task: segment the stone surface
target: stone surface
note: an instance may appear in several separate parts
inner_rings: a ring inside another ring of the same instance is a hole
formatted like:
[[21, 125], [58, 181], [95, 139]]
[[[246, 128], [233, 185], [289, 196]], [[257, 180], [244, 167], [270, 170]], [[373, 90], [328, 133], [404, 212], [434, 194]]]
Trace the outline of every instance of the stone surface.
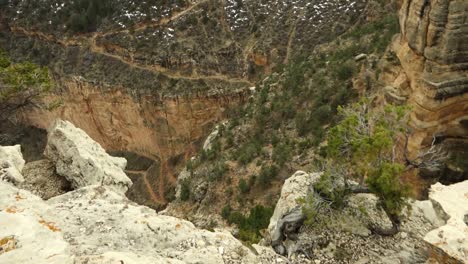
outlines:
[[0, 183], [0, 241], [4, 238], [14, 237], [17, 244], [15, 248], [0, 255], [0, 263], [123, 263], [184, 263], [275, 263], [272, 259], [285, 263], [286, 261], [273, 253], [270, 249], [257, 246], [256, 250], [262, 252], [262, 256], [257, 256], [229, 233], [221, 232], [212, 232], [195, 228], [192, 223], [172, 217], [159, 215], [152, 209], [134, 204], [123, 196], [108, 187], [94, 186], [85, 187], [51, 199], [46, 202], [29, 192], [4, 183]]
[[407, 97], [406, 103], [412, 106], [411, 123], [413, 131], [409, 139], [408, 146], [410, 157], [415, 158], [418, 154], [419, 150], [430, 145], [434, 136], [444, 139], [452, 139], [456, 141], [455, 145], [462, 146], [466, 149], [467, 128], [464, 124], [468, 118], [468, 44], [468, 26], [466, 22], [468, 15], [468, 2], [464, 0], [429, 1], [425, 0], [404, 0], [399, 14], [401, 30], [400, 37], [394, 39], [391, 51], [396, 55], [399, 66], [395, 66], [393, 70], [389, 68], [383, 70], [382, 80], [384, 84], [396, 87], [399, 91], [392, 96], [396, 98]]
[[286, 250], [283, 245], [283, 241], [285, 237], [285, 233], [291, 233], [296, 231], [302, 224], [304, 220], [304, 216], [302, 212], [302, 206], [299, 201], [306, 198], [313, 190], [312, 184], [320, 178], [321, 173], [314, 173], [310, 174], [303, 171], [298, 171], [285, 181], [285, 182], [282, 188], [280, 197], [277, 203], [269, 224], [268, 229], [271, 241], [271, 244], [279, 254], [287, 254]]
[[0, 146], [0, 180], [8, 181], [16, 184], [23, 183], [24, 179], [21, 173], [24, 167], [25, 161], [21, 152], [21, 148], [20, 144], [15, 146]]
[[312, 184], [318, 180], [321, 174], [322, 173], [316, 173], [310, 174], [303, 171], [298, 171], [285, 181], [285, 182], [282, 188], [280, 197], [275, 208], [273, 215], [270, 220], [270, 223], [268, 229], [271, 235], [277, 227], [278, 228], [277, 224], [279, 220], [301, 206], [297, 199], [305, 199], [309, 193], [313, 190]]
[[67, 179], [75, 189], [86, 186], [93, 185], [98, 185], [109, 186], [119, 192], [125, 193], [132, 183], [123, 170], [125, 169], [127, 161], [123, 158], [119, 158], [108, 155], [104, 149], [87, 135], [84, 131], [75, 127], [71, 122], [58, 120], [49, 131], [48, 142], [45, 151], [45, 156], [54, 162], [56, 166], [57, 173]]
[[[464, 263], [468, 262], [468, 227], [464, 220], [466, 215], [468, 214], [468, 181], [463, 182], [447, 186], [438, 183], [432, 186], [430, 190], [429, 197], [432, 202], [437, 205], [449, 216], [446, 224], [428, 233], [424, 238], [425, 241], [434, 248], [439, 249], [450, 258]], [[434, 255], [438, 255], [436, 252]], [[439, 256], [443, 258], [445, 256]]]
[[360, 220], [365, 226], [370, 227], [376, 227], [382, 229], [387, 229], [387, 230], [392, 228], [392, 223], [384, 211], [379, 207], [378, 202], [378, 198], [373, 194], [367, 194], [364, 193], [360, 194], [352, 195], [349, 199], [349, 206], [354, 209]]
[[46, 200], [51, 198], [65, 193], [71, 190], [70, 183], [63, 177], [59, 175], [55, 172], [55, 166], [51, 161], [47, 160], [37, 160], [39, 161], [30, 162], [26, 164], [23, 170], [23, 175], [25, 180], [19, 187], [23, 189], [31, 191], [34, 194]]

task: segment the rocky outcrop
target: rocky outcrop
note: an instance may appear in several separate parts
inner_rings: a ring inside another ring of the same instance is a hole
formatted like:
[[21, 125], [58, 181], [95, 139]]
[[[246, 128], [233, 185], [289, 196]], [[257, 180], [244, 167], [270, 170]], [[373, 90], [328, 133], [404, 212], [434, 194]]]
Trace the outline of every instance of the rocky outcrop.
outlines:
[[[0, 241], [8, 241], [8, 249], [0, 244], [0, 262], [5, 264], [24, 263], [159, 263], [261, 263], [260, 258], [234, 238], [228, 233], [199, 230], [189, 222], [172, 217], [159, 215], [154, 210], [134, 204], [121, 195], [106, 187], [85, 187], [50, 200], [46, 202], [27, 191], [21, 190], [4, 183], [0, 183]], [[262, 263], [274, 263], [278, 257], [265, 248], [271, 258]]]
[[25, 161], [21, 152], [21, 148], [20, 144], [15, 146], [0, 146], [0, 180], [11, 182], [14, 184], [19, 184], [25, 181], [21, 173], [25, 164]]
[[4, 182], [0, 182], [0, 263], [10, 264], [21, 263], [99, 264], [110, 263], [150, 264], [155, 263], [277, 263], [287, 261], [276, 254], [271, 249], [255, 245], [256, 254], [227, 232], [213, 232], [198, 229], [190, 222], [173, 217], [161, 215], [148, 207], [137, 205], [126, 198], [123, 193], [130, 180], [120, 177], [126, 160], [112, 158], [106, 154], [102, 148], [81, 130], [76, 128], [70, 122], [58, 121], [50, 131], [46, 154], [56, 163], [57, 171], [71, 181], [76, 190], [57, 196], [46, 201], [28, 191], [16, 187]]
[[56, 166], [57, 173], [64, 177], [71, 183], [72, 187], [76, 189], [87, 186], [96, 185], [107, 186], [121, 193], [125, 193], [132, 184], [131, 180], [127, 176], [123, 170], [125, 169], [127, 162], [124, 158], [119, 158], [108, 155], [102, 147], [94, 141], [82, 130], [75, 127], [71, 122], [58, 120], [50, 129], [48, 137], [48, 142], [45, 151], [45, 156], [54, 162]]
[[468, 263], [468, 228], [467, 224], [468, 208], [468, 180], [454, 185], [446, 186], [439, 183], [431, 186], [429, 197], [433, 204], [434, 204], [446, 213], [448, 219], [446, 224], [428, 233], [423, 239], [430, 245], [431, 250], [430, 255], [442, 263]]
[[[468, 45], [468, 26], [466, 22], [468, 18], [468, 2], [461, 0], [430, 1], [424, 0], [404, 0], [400, 12], [401, 36], [395, 39], [391, 47], [391, 53], [397, 55], [391, 66], [384, 68], [384, 73], [381, 78], [394, 98], [404, 99], [412, 108], [411, 121], [412, 133], [409, 139], [408, 149], [410, 158], [416, 158], [420, 149], [431, 145], [435, 137], [437, 143], [444, 141], [456, 156], [466, 160], [466, 146], [468, 138], [468, 128], [466, 124], [468, 117]], [[467, 166], [458, 164], [457, 166]]]
[[272, 246], [277, 253], [284, 255], [284, 254], [289, 253], [283, 244], [283, 240], [287, 238], [288, 234], [296, 233], [298, 228], [302, 225], [305, 217], [302, 211], [302, 205], [299, 200], [305, 200], [309, 194], [313, 192], [313, 183], [317, 182], [321, 175], [321, 173], [316, 173], [310, 174], [303, 171], [298, 171], [285, 181], [285, 182], [282, 188], [280, 197], [275, 208], [273, 215], [270, 220], [268, 228]]

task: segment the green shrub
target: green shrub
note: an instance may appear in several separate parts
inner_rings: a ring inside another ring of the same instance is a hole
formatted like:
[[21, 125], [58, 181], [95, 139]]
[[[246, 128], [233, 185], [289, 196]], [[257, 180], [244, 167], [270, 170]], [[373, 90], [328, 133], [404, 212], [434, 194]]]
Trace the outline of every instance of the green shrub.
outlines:
[[260, 186], [267, 187], [270, 185], [272, 180], [277, 176], [279, 171], [278, 167], [274, 166], [275, 165], [269, 166], [264, 166], [266, 165], [262, 166], [258, 179]]
[[242, 194], [245, 194], [249, 192], [250, 190], [250, 188], [246, 181], [244, 179], [240, 179], [238, 186], [239, 190]]
[[233, 210], [229, 206], [225, 206], [222, 211], [222, 217], [227, 220], [229, 224], [236, 224], [239, 228], [239, 233], [238, 238], [244, 241], [252, 243], [258, 243], [261, 238], [260, 230], [267, 228], [271, 217], [273, 214], [273, 209], [258, 205], [251, 209], [249, 215], [245, 216], [241, 213]]
[[276, 162], [280, 167], [284, 165], [290, 158], [291, 157], [292, 147], [286, 142], [284, 143], [278, 144], [273, 150], [273, 155], [272, 157], [274, 162]]
[[232, 209], [230, 205], [227, 205], [222, 209], [221, 214], [222, 218], [226, 220], [228, 219], [231, 213]]
[[342, 81], [350, 79], [353, 76], [354, 72], [354, 68], [351, 66], [347, 64], [340, 64], [336, 70], [336, 75], [338, 79]]
[[228, 168], [227, 164], [224, 162], [219, 162], [217, 163], [216, 163], [208, 177], [210, 181], [217, 181], [222, 179], [226, 172], [227, 172]]
[[184, 180], [181, 185], [181, 193], [180, 197], [182, 201], [188, 201], [190, 198], [191, 191], [190, 188], [190, 181], [188, 180]]

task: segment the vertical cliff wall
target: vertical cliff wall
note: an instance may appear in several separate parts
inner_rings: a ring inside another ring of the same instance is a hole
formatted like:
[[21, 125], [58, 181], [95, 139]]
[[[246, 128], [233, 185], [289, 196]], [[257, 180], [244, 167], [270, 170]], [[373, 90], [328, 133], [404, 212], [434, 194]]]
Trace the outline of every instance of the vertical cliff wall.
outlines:
[[451, 170], [457, 172], [458, 179], [467, 178], [466, 167], [468, 140], [468, 44], [468, 2], [463, 0], [404, 0], [401, 7], [400, 16], [401, 35], [393, 41], [390, 53], [396, 55], [396, 61], [392, 67], [388, 67], [381, 78], [388, 85], [387, 90], [394, 91], [393, 97], [407, 102], [412, 107], [411, 122], [412, 131], [409, 140], [408, 149], [410, 158], [416, 158], [421, 149], [428, 148], [433, 142], [445, 144], [452, 154], [449, 162], [452, 166]]

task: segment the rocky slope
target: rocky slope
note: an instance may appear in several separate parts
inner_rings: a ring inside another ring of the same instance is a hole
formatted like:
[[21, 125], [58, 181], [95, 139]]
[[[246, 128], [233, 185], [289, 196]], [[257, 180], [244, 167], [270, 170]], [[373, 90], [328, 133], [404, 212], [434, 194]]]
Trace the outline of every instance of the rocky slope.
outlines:
[[[0, 263], [158, 263], [272, 263], [285, 261], [282, 257], [278, 256], [270, 249], [258, 246], [251, 250], [225, 232], [212, 232], [195, 228], [192, 223], [172, 217], [159, 215], [152, 209], [138, 205], [128, 200], [116, 187], [115, 183], [121, 180], [122, 169], [117, 167], [113, 170], [101, 166], [114, 163], [117, 159], [107, 155], [102, 148], [93, 141], [81, 130], [66, 122], [59, 122], [50, 132], [48, 148], [62, 149], [67, 147], [70, 151], [64, 155], [55, 155], [54, 160], [68, 180], [83, 183], [72, 185], [76, 190], [52, 198], [46, 201], [26, 190], [17, 188], [4, 177], [0, 183]], [[12, 154], [1, 158], [2, 163], [10, 162], [20, 173], [24, 164], [19, 147], [0, 147], [0, 151]], [[91, 167], [94, 171], [105, 170], [105, 175], [115, 180], [99, 180], [99, 172], [93, 180], [93, 174], [89, 174]], [[80, 175], [86, 175], [89, 181], [83, 182]], [[36, 190], [40, 186], [29, 186]]]
[[[468, 260], [468, 234], [466, 230], [467, 201], [466, 186], [468, 181], [449, 186], [439, 184], [432, 186], [429, 201], [411, 201], [412, 210], [407, 212], [399, 235], [392, 237], [382, 237], [371, 234], [367, 224], [388, 225], [389, 221], [378, 206], [376, 197], [371, 194], [358, 194], [351, 198], [352, 204], [343, 212], [323, 211], [327, 223], [320, 229], [310, 226], [299, 227], [304, 219], [301, 201], [314, 193], [313, 185], [321, 175], [298, 171], [285, 182], [266, 236], [261, 245], [245, 246], [225, 230], [210, 231], [197, 229], [192, 223], [174, 217], [162, 215], [147, 207], [135, 204], [126, 198], [116, 185], [121, 179], [122, 167], [116, 166], [112, 169], [103, 165], [124, 161], [107, 155], [102, 148], [82, 131], [68, 122], [59, 121], [50, 129], [47, 152], [56, 151], [56, 155], [51, 156], [65, 178], [82, 183], [71, 185], [75, 190], [62, 192], [55, 179], [37, 169], [35, 174], [26, 173], [25, 168], [29, 166], [39, 168], [38, 162], [24, 165], [20, 147], [0, 147], [0, 164], [10, 164], [17, 176], [25, 173], [22, 181], [12, 180], [12, 176], [4, 177], [9, 171], [0, 171], [0, 263], [7, 263], [162, 263], [360, 263], [463, 263]], [[54, 181], [46, 184], [47, 188], [29, 183], [40, 178]], [[104, 170], [107, 177], [114, 180], [99, 180], [100, 170]], [[270, 246], [288, 256], [288, 259], [275, 253]], [[60, 152], [67, 147], [68, 152]], [[91, 170], [99, 173], [89, 174]], [[89, 180], [83, 183], [83, 177]], [[36, 196], [32, 192], [41, 194]]]
[[260, 77], [299, 54], [308, 54], [315, 45], [329, 40], [342, 33], [358, 20], [366, 1], [333, 0], [324, 2], [320, 1], [236, 1], [212, 0], [163, 2], [95, 1], [76, 1], [72, 2], [49, 0], [38, 5], [36, 1], [15, 1], [2, 2], [0, 17], [0, 46], [17, 60], [28, 60], [50, 66], [57, 80], [57, 90], [41, 103], [47, 107], [28, 109], [20, 116], [22, 122], [46, 129], [57, 117], [72, 121], [110, 151], [118, 151], [154, 160], [151, 171], [146, 167], [132, 174], [135, 182], [133, 199], [156, 208], [163, 206], [171, 199], [171, 190], [180, 167], [199, 149], [199, 144], [215, 124], [226, 116], [227, 109], [245, 103], [247, 89]]
[[[430, 187], [429, 200], [419, 201], [408, 201], [411, 210], [405, 211], [399, 234], [392, 236], [383, 236], [377, 235], [371, 231], [372, 227], [388, 228], [391, 224], [385, 213], [378, 205], [376, 196], [372, 194], [353, 194], [349, 199], [349, 204], [344, 210], [336, 211], [329, 207], [325, 201], [321, 200], [313, 186], [320, 178], [320, 173], [308, 174], [299, 170], [287, 180], [282, 188], [281, 195], [271, 219], [266, 238], [263, 242], [267, 245], [271, 245], [276, 251], [299, 263], [306, 255], [317, 263], [466, 263], [468, 259], [468, 233], [466, 229], [466, 215], [468, 211], [468, 200], [466, 191], [467, 181], [448, 186], [438, 183]], [[303, 210], [304, 204], [298, 201], [309, 199], [313, 196], [319, 215], [314, 218], [314, 222], [302, 225], [306, 217]]]

